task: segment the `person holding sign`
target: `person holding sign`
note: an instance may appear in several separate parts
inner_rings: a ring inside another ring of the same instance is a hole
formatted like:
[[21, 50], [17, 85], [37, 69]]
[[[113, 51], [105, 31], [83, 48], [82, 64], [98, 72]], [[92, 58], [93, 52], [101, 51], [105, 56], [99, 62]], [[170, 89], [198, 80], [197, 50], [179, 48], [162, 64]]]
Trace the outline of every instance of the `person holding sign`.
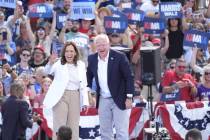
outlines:
[[175, 97], [171, 99], [172, 101], [176, 100], [177, 101], [194, 101], [194, 98], [196, 93], [196, 89], [195, 82], [193, 78], [190, 74], [186, 73], [186, 62], [183, 58], [179, 58], [176, 63], [175, 70], [170, 70], [165, 72], [161, 83], [162, 89], [162, 94], [168, 95], [173, 94], [173, 97]]
[[165, 54], [166, 58], [170, 60], [171, 59], [175, 59], [180, 58], [183, 54], [184, 53], [183, 46], [184, 34], [182, 30], [182, 22], [180, 18], [169, 18], [168, 21], [168, 32], [169, 30], [168, 36], [169, 42], [169, 46]]
[[24, 11], [22, 1], [18, 0], [17, 0], [16, 5], [16, 7], [14, 11], [14, 15], [9, 16], [7, 20], [8, 26], [10, 29], [12, 33], [12, 39], [14, 42], [17, 37], [18, 36], [20, 35], [20, 23], [24, 21], [26, 18], [25, 14], [24, 16]]

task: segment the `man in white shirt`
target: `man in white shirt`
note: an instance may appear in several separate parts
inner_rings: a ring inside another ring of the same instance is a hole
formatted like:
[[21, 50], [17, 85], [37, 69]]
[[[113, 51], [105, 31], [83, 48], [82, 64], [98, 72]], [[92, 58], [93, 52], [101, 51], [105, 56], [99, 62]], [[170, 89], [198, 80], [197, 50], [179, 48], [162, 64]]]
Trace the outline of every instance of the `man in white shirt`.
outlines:
[[157, 14], [159, 11], [159, 0], [150, 0], [152, 1], [148, 1], [142, 4], [140, 8], [140, 10], [144, 11], [146, 14], [148, 16]]

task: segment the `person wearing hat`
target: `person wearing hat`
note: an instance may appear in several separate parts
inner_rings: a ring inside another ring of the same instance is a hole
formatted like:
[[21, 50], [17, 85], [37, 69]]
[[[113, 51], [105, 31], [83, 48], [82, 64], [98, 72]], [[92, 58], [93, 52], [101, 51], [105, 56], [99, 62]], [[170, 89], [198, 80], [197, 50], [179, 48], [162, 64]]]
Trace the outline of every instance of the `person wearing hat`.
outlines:
[[85, 18], [80, 20], [81, 24], [79, 30], [79, 32], [83, 33], [87, 35], [88, 35], [88, 32], [92, 24], [93, 26], [94, 22], [94, 19], [92, 18]]
[[34, 48], [33, 53], [31, 57], [31, 61], [30, 59], [29, 64], [32, 68], [38, 68], [36, 67], [44, 66], [46, 65], [48, 61], [45, 53], [44, 47], [40, 45], [38, 45]]

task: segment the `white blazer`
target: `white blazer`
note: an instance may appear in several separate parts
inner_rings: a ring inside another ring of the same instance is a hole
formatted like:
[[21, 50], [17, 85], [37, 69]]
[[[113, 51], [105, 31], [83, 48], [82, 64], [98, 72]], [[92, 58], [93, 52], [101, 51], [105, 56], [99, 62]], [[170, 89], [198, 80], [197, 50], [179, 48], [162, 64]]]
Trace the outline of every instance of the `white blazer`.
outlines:
[[[67, 64], [63, 65], [61, 65], [61, 61], [59, 59], [56, 63], [51, 66], [52, 65], [47, 64], [45, 67], [45, 73], [48, 74], [52, 74], [54, 75], [54, 79], [48, 90], [48, 91], [43, 102], [43, 114], [47, 121], [48, 127], [52, 129], [53, 131], [53, 108], [59, 101], [63, 95], [69, 81], [70, 77], [68, 73], [69, 73], [69, 68], [68, 70]], [[89, 105], [88, 94], [87, 82], [86, 71], [85, 63], [81, 61], [78, 61], [77, 64], [78, 74], [80, 81], [80, 86], [79, 90], [80, 94], [80, 107], [82, 107], [84, 105]]]
[[[48, 63], [45, 67], [45, 73], [48, 74], [52, 74], [54, 75], [54, 79], [48, 90], [43, 103], [44, 107], [49, 109], [52, 108], [56, 105], [63, 95], [69, 81], [70, 77], [68, 73], [70, 72], [67, 66], [67, 64], [63, 65], [61, 64], [61, 60], [58, 60], [56, 63], [51, 66]], [[85, 63], [79, 60], [77, 63], [78, 75], [80, 82], [79, 90], [80, 94], [80, 104], [81, 106], [85, 105], [89, 105], [88, 98], [87, 82], [86, 71]]]

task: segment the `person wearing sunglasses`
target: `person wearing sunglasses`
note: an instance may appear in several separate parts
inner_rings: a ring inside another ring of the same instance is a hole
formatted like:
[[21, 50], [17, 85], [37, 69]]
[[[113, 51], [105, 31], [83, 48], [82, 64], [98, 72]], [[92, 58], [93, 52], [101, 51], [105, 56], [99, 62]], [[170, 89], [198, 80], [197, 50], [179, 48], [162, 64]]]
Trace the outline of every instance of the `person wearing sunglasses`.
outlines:
[[209, 65], [204, 66], [203, 70], [204, 72], [201, 78], [201, 85], [200, 83], [197, 87], [197, 91], [196, 100], [203, 101], [210, 101], [210, 65], [208, 64]]
[[29, 61], [31, 57], [31, 53], [30, 49], [26, 48], [22, 48], [21, 50], [20, 57], [20, 62], [15, 65], [14, 65], [12, 69], [15, 70], [16, 74], [19, 75], [23, 72], [27, 73], [28, 74], [32, 74], [34, 70], [30, 65], [29, 67]]
[[196, 83], [194, 79], [190, 73], [189, 75], [186, 71], [187, 66], [185, 61], [183, 58], [179, 58], [176, 62], [175, 69], [174, 71], [170, 70], [165, 72], [161, 83], [162, 89], [162, 94], [171, 94], [173, 93], [177, 95], [177, 98], [173, 100], [184, 101], [194, 101], [194, 99], [196, 92], [196, 87], [195, 85]]

